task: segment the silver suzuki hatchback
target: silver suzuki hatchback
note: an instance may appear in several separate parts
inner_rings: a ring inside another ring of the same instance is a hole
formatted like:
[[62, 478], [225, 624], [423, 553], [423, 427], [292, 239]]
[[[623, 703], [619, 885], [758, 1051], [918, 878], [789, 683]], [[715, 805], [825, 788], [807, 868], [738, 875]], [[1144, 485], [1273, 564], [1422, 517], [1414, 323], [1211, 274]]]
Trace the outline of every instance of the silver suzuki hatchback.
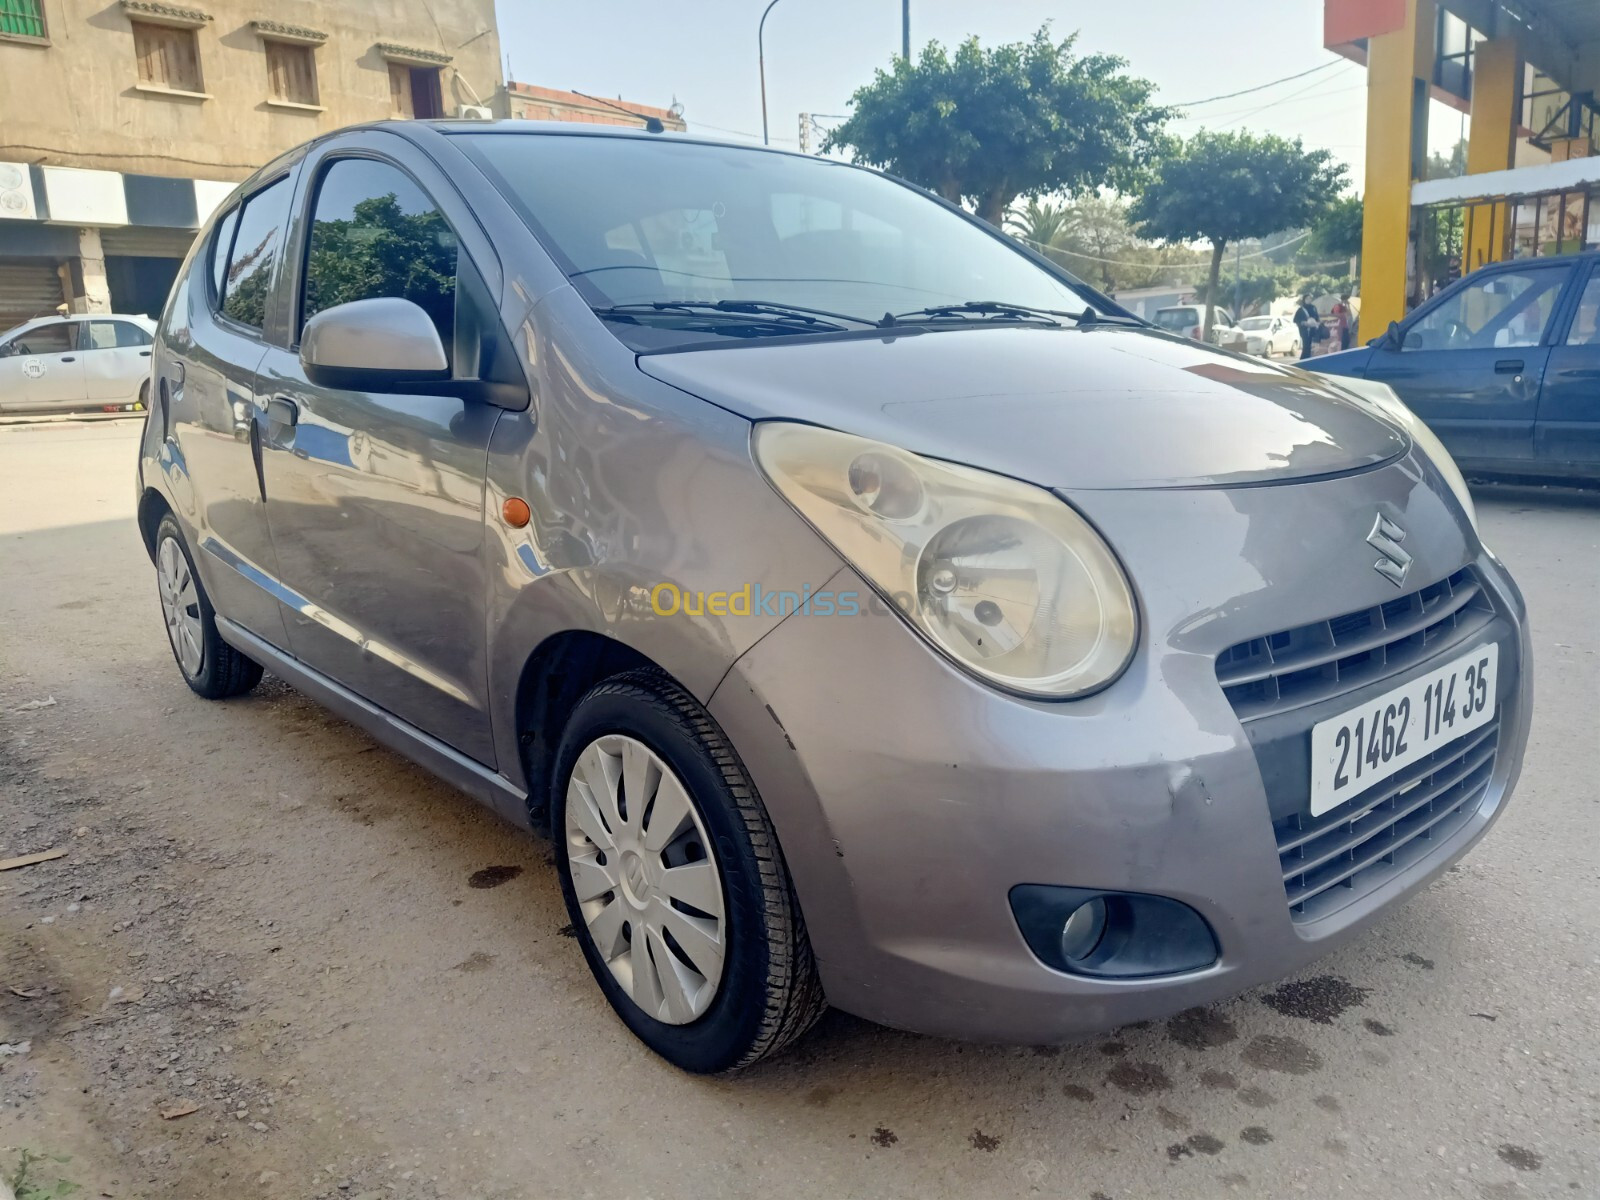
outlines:
[[138, 474], [138, 512], [177, 664], [193, 691], [215, 700], [247, 693], [266, 668], [521, 825], [551, 833], [566, 905], [599, 988], [636, 1036], [679, 1067], [706, 1073], [749, 1064], [798, 1038], [828, 1004], [895, 1027], [963, 1038], [1044, 1042], [1172, 1013], [1293, 971], [1361, 930], [1464, 853], [1505, 807], [1527, 740], [1530, 680], [1523, 600], [1482, 542], [1463, 480], [1435, 438], [1384, 388], [1239, 357], [1152, 329], [1039, 256], [916, 187], [833, 161], [639, 130], [410, 122], [347, 130], [296, 149], [240, 187], [199, 238], [162, 316]]

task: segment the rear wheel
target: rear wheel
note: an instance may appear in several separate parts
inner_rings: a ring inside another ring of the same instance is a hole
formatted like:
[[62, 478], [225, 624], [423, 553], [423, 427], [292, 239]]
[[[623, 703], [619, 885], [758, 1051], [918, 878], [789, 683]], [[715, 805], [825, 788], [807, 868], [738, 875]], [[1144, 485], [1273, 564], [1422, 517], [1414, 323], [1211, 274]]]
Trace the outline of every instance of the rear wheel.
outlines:
[[568, 724], [558, 754], [553, 824], [564, 899], [588, 964], [614, 1010], [640, 1039], [664, 1058], [689, 1071], [711, 1073], [747, 1066], [785, 1047], [813, 1024], [825, 1007], [804, 925], [769, 817], [724, 733], [692, 696], [661, 674], [640, 670], [600, 683], [579, 703]]
[[207, 699], [224, 699], [246, 693], [255, 687], [263, 675], [262, 667], [225, 642], [216, 629], [215, 614], [197, 573], [175, 518], [168, 512], [159, 523], [156, 540], [156, 560], [158, 591], [170, 644], [179, 669], [190, 688]]

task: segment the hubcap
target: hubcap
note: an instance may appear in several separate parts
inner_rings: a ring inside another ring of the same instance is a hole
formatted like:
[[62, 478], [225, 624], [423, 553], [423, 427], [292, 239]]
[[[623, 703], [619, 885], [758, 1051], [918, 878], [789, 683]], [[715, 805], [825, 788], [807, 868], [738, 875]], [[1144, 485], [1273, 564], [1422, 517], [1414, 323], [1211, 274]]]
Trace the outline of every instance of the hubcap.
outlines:
[[612, 734], [594, 740], [579, 757], [569, 782], [564, 822], [571, 879], [588, 932], [616, 981], [645, 1014], [670, 1025], [688, 1024], [705, 1013], [716, 996], [724, 965], [726, 924], [723, 890], [712, 847], [701, 817], [676, 774], [655, 752], [633, 737]]
[[190, 678], [199, 674], [203, 659], [203, 638], [197, 589], [186, 559], [176, 541], [170, 536], [161, 542], [158, 552], [158, 588], [169, 639], [180, 667]]

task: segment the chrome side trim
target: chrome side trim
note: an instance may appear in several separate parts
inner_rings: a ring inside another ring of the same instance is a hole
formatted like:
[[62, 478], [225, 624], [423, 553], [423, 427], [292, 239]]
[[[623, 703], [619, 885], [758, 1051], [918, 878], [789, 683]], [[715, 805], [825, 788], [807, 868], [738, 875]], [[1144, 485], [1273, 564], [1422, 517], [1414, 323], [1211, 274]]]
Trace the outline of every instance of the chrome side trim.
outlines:
[[242, 558], [211, 536], [201, 541], [202, 548], [223, 563], [273, 596], [288, 608], [319, 624], [368, 653], [402, 670], [458, 702], [474, 708], [480, 707], [473, 697], [448, 679], [409, 658], [387, 644], [363, 634], [361, 630], [285, 585], [249, 561]]

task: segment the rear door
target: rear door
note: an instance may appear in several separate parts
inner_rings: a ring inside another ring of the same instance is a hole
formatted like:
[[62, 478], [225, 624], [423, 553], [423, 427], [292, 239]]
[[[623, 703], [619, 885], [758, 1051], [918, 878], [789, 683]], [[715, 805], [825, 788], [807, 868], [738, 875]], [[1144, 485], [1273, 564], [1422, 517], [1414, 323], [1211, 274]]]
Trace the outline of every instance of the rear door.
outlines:
[[138, 399], [141, 386], [149, 376], [152, 338], [144, 329], [130, 321], [118, 319], [93, 319], [83, 323], [80, 348], [87, 396], [92, 403], [129, 404]]
[[262, 182], [219, 218], [173, 301], [164, 332], [164, 387], [175, 454], [172, 478], [180, 521], [187, 522], [199, 572], [218, 613], [279, 648], [286, 645], [276, 561], [267, 524], [266, 495], [259, 472], [261, 427], [266, 415], [253, 394], [256, 369], [265, 353], [281, 263], [294, 179], [292, 171]]
[[1576, 302], [1551, 351], [1539, 403], [1535, 434], [1535, 459], [1539, 468], [1553, 473], [1600, 477], [1600, 260], [1591, 263]]
[[0, 395], [0, 406], [7, 411], [45, 411], [69, 409], [85, 404], [83, 367], [77, 346], [78, 321], [52, 318], [16, 336], [9, 348], [5, 384], [8, 394]]
[[448, 182], [431, 163], [394, 138], [393, 157], [376, 155], [365, 138], [333, 143], [307, 159], [300, 201], [300, 279], [286, 347], [270, 349], [260, 367], [258, 390], [276, 415], [264, 446], [263, 466], [272, 533], [284, 584], [297, 601], [286, 615], [294, 655], [372, 702], [489, 766], [495, 761], [487, 704], [484, 492], [489, 438], [500, 411], [479, 400], [448, 394], [381, 394], [319, 386], [308, 380], [297, 355], [300, 330], [308, 317], [341, 303], [378, 297], [398, 297], [418, 303], [433, 319], [455, 371], [477, 358], [475, 324], [486, 311], [498, 330], [483, 271], [490, 271], [498, 296], [499, 262]]
[[1485, 467], [1531, 466], [1534, 456], [1534, 427], [1540, 391], [1549, 356], [1548, 338], [1574, 268], [1570, 263], [1519, 263], [1476, 273], [1414, 314], [1404, 325], [1399, 349], [1385, 343], [1373, 348], [1366, 377], [1387, 383], [1438, 435], [1458, 461]]

